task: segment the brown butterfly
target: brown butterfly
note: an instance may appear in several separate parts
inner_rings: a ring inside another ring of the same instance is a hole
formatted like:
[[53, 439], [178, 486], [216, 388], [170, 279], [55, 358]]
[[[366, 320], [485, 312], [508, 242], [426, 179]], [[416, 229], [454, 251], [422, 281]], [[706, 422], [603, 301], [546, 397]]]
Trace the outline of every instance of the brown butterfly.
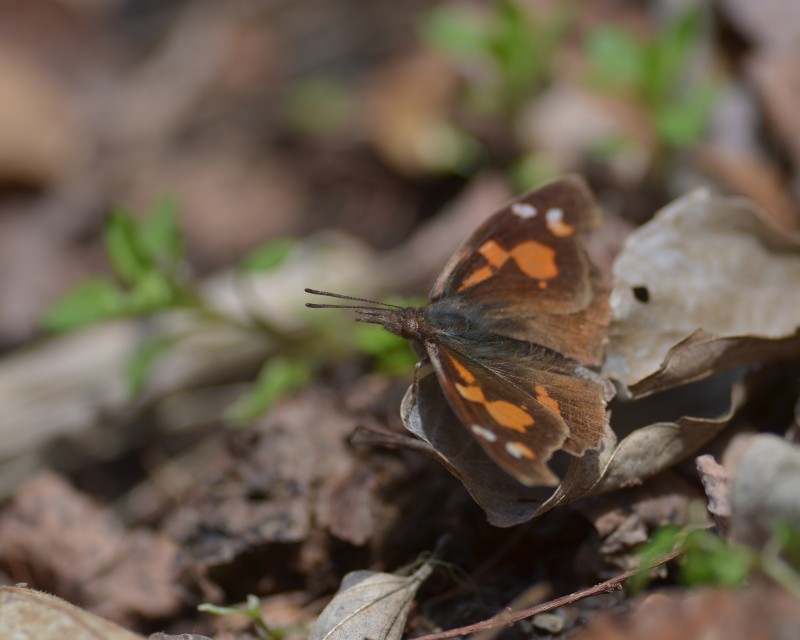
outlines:
[[556, 485], [559, 479], [546, 463], [558, 449], [577, 457], [599, 446], [607, 421], [608, 384], [586, 366], [600, 365], [609, 312], [607, 295], [583, 247], [582, 238], [599, 219], [600, 211], [583, 179], [570, 175], [514, 200], [484, 222], [452, 257], [433, 286], [427, 307], [402, 307], [310, 289], [306, 292], [380, 306], [307, 304], [311, 308], [356, 308], [360, 321], [380, 324], [393, 333], [411, 340], [417, 351], [429, 359], [448, 402], [461, 422], [486, 452], [499, 466], [525, 485]]

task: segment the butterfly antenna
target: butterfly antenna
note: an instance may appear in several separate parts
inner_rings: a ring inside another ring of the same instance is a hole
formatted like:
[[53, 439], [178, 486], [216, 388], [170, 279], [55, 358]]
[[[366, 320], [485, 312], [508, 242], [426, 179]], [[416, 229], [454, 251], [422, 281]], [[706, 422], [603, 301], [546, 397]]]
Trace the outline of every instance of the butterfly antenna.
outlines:
[[[307, 293], [340, 299], [366, 303], [390, 308], [403, 309], [404, 307], [387, 303], [329, 292], [306, 288], [304, 291]], [[324, 304], [306, 303], [305, 307], [314, 308], [331, 308], [354, 309], [369, 309], [369, 307], [365, 307], [358, 305], [342, 305]]]

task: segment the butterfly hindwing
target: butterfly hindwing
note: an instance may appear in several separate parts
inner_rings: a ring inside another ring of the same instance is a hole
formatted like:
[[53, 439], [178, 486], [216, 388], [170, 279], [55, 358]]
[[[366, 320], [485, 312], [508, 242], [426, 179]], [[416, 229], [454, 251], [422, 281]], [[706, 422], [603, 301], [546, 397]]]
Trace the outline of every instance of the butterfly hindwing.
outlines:
[[581, 455], [586, 449], [599, 444], [605, 422], [605, 404], [601, 387], [593, 381], [580, 379], [566, 372], [531, 370], [515, 375], [502, 362], [492, 363], [482, 362], [448, 349], [442, 343], [426, 343], [426, 348], [446, 397], [459, 419], [491, 458], [506, 471], [526, 485], [555, 485], [559, 480], [546, 464], [554, 452], [563, 448], [574, 455]]

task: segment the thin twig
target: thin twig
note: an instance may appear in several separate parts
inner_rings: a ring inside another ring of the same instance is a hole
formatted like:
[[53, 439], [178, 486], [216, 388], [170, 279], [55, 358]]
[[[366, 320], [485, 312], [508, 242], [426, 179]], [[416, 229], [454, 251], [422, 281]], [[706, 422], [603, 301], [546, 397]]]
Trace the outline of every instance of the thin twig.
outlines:
[[[625, 572], [592, 587], [516, 612], [506, 610], [486, 620], [459, 628], [418, 637], [413, 640], [443, 640], [502, 626], [511, 626], [517, 622], [599, 594], [611, 592], [621, 588], [621, 584], [637, 574], [642, 569], [634, 569]], [[675, 559], [685, 553], [681, 548], [664, 556], [647, 568], [648, 571]]]

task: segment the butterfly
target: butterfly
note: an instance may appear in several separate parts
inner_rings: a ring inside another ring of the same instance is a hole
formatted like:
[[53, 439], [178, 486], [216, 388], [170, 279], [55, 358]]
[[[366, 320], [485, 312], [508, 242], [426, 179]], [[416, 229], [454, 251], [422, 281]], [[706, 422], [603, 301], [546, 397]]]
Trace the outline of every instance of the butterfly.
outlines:
[[526, 486], [554, 486], [560, 481], [547, 462], [560, 450], [576, 457], [599, 447], [607, 424], [606, 402], [610, 397], [609, 385], [589, 367], [599, 366], [609, 317], [608, 295], [582, 244], [586, 234], [598, 221], [601, 213], [586, 183], [578, 176], [566, 176], [514, 200], [486, 220], [453, 255], [434, 284], [427, 305], [421, 308], [399, 306], [310, 289], [305, 292], [368, 304], [306, 304], [313, 308], [355, 308], [359, 321], [379, 324], [389, 331], [410, 340], [418, 354], [429, 360], [450, 407], [468, 432], [496, 464]]

